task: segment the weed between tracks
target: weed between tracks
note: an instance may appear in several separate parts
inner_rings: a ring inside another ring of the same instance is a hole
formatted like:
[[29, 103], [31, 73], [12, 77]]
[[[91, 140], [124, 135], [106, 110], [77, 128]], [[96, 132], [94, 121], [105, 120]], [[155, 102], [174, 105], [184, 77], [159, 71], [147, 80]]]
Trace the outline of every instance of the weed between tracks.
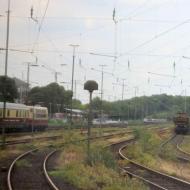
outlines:
[[181, 145], [180, 146], [183, 150], [189, 153], [190, 153], [190, 136], [188, 135], [186, 136], [185, 136], [183, 141]]
[[50, 175], [55, 177], [60, 178], [69, 183], [80, 189], [87, 190], [141, 190], [145, 190], [146, 188], [142, 183], [134, 179], [133, 180], [126, 178], [122, 178], [120, 174], [118, 173], [117, 168], [117, 164], [112, 154], [109, 150], [104, 150], [103, 146], [97, 145], [92, 145], [91, 150], [90, 164], [87, 164], [86, 151], [86, 144], [81, 144], [79, 145], [68, 145], [63, 151], [60, 157], [57, 162], [58, 168], [53, 171], [49, 171]]
[[134, 132], [134, 134], [137, 139], [137, 141], [133, 144], [128, 146], [125, 152], [130, 159], [133, 159], [145, 165], [152, 166], [150, 167], [157, 165], [157, 161], [155, 159], [155, 155], [158, 155], [158, 148], [160, 144], [161, 140], [161, 138], [155, 133], [153, 133], [149, 131], [140, 129], [136, 129]]
[[32, 167], [32, 165], [28, 160], [22, 159], [20, 161], [19, 159], [16, 163], [16, 166], [21, 167]]
[[[124, 150], [124, 154], [131, 159], [136, 161], [144, 165], [169, 174], [169, 175], [176, 176], [188, 180], [190, 179], [190, 169], [189, 171], [190, 165], [187, 163], [182, 163], [178, 160], [176, 159], [176, 155], [175, 148], [171, 145], [167, 145], [163, 147], [160, 151], [160, 145], [167, 139], [172, 135], [169, 133], [164, 134], [160, 135], [160, 134], [154, 131], [137, 129], [134, 134], [137, 138], [137, 142], [133, 143], [135, 144], [128, 145], [126, 149]], [[189, 143], [190, 145], [190, 140]]]

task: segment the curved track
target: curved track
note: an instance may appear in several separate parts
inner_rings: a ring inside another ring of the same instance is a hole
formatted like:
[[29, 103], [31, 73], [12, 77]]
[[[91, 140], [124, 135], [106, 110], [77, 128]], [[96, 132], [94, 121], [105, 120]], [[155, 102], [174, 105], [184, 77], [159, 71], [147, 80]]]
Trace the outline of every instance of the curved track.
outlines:
[[184, 151], [180, 148], [180, 144], [181, 144], [184, 138], [184, 136], [182, 135], [175, 135], [173, 136], [163, 143], [162, 144], [160, 147], [160, 155], [161, 153], [161, 152], [164, 147], [165, 146], [169, 144], [172, 144], [173, 145], [176, 156], [177, 159], [181, 161], [189, 162], [190, 160], [190, 153], [188, 153]]
[[[60, 135], [56, 135], [52, 136], [40, 137], [30, 138], [19, 140], [6, 141], [5, 145], [7, 146], [20, 144], [31, 143], [32, 141], [47, 140], [53, 140], [63, 137]], [[0, 144], [1, 147], [3, 145], [1, 144]]]
[[[34, 149], [23, 154], [14, 160], [9, 169], [7, 180], [7, 185], [8, 183], [9, 190], [13, 190], [13, 185], [16, 180], [16, 183], [18, 179], [19, 173], [15, 174], [16, 178], [13, 177], [13, 182], [11, 181], [13, 176], [12, 172], [17, 172], [18, 171], [12, 168], [15, 168], [15, 163], [19, 160], [28, 157], [27, 159], [29, 159], [32, 164], [32, 167], [25, 173], [26, 177], [28, 172], [31, 176], [31, 172], [35, 178], [31, 180], [30, 181], [30, 176], [25, 179], [29, 179], [29, 182], [26, 182], [23, 178], [24, 183], [20, 184], [15, 183], [18, 185], [14, 189], [18, 190], [33, 189], [37, 190], [44, 189], [50, 189], [59, 190], [59, 188], [57, 187], [49, 176], [46, 167], [47, 169], [47, 162], [49, 158], [57, 152], [57, 150], [53, 150], [44, 151], [40, 152], [39, 149]], [[118, 150], [122, 145], [122, 147], [119, 151], [121, 158], [121, 150], [124, 148], [123, 144], [126, 147], [127, 144], [132, 142], [135, 140], [133, 139], [129, 139], [131, 140], [124, 141], [117, 143], [111, 145], [111, 146], [113, 150]], [[127, 168], [123, 168], [124, 171], [130, 175], [142, 179], [148, 183], [150, 184], [158, 189], [158, 185], [151, 181], [137, 175], [127, 170], [128, 166]], [[126, 132], [124, 133], [120, 133], [103, 136], [99, 137], [95, 137], [91, 138], [93, 140], [101, 138], [108, 138], [121, 134], [125, 134]], [[180, 190], [186, 190], [185, 188], [181, 188]], [[41, 166], [43, 166], [43, 171], [42, 173]], [[159, 189], [165, 189], [160, 186]], [[82, 139], [84, 140], [80, 140], [80, 141], [84, 141], [87, 139]], [[35, 170], [35, 173], [33, 173], [33, 170]], [[188, 189], [190, 189], [190, 186], [188, 186]], [[130, 164], [132, 163], [130, 160]], [[185, 185], [187, 185], [185, 181]], [[27, 187], [30, 186], [31, 184], [31, 187]], [[129, 167], [132, 168], [132, 166]], [[124, 159], [124, 154], [123, 157]], [[25, 185], [28, 184], [27, 186]]]
[[[42, 150], [38, 149], [34, 149], [32, 150], [27, 152], [21, 155], [14, 160], [10, 167], [8, 172], [7, 181], [8, 189], [11, 190], [21, 190], [32, 189], [39, 190], [43, 189], [50, 190], [50, 188], [43, 174], [42, 167], [44, 160], [45, 156], [51, 151], [49, 150], [44, 149]], [[19, 163], [20, 160], [20, 165]]]
[[125, 166], [123, 169], [129, 176], [133, 176], [138, 178], [149, 184], [151, 190], [152, 189], [173, 190], [189, 190], [190, 188], [190, 182], [185, 181], [181, 179], [168, 175], [150, 168], [149, 168], [134, 161], [129, 159], [125, 154], [124, 156], [123, 150], [127, 148], [127, 145], [123, 145], [119, 150], [119, 154], [122, 159], [124, 159], [128, 160], [129, 164], [126, 168]]
[[[9, 168], [8, 172], [7, 181], [7, 185], [9, 190], [17, 190], [34, 189], [36, 190], [47, 189], [47, 190], [51, 188], [51, 189], [58, 190], [58, 189], [49, 176], [46, 168], [48, 159], [59, 150], [54, 150], [48, 149], [47, 151], [44, 147], [44, 150], [37, 149], [33, 149], [24, 153], [19, 156], [14, 160]], [[110, 138], [117, 135], [122, 135], [126, 133], [125, 131], [125, 133], [121, 133], [106, 135], [107, 136], [95, 137], [91, 138], [91, 140], [96, 140], [102, 138], [106, 138], [104, 139]], [[17, 161], [21, 161], [21, 163], [26, 163], [20, 167], [15, 164], [19, 162]], [[87, 140], [85, 139], [78, 141], [74, 141], [77, 142], [83, 141]], [[43, 172], [42, 169], [42, 165], [43, 167]]]
[[183, 159], [182, 160], [189, 162], [190, 162], [190, 153], [183, 150], [180, 146], [180, 145], [183, 141], [184, 138], [183, 135], [179, 142], [176, 143], [176, 148], [179, 154], [179, 157]]
[[[52, 151], [49, 155], [48, 154], [44, 163], [44, 167], [43, 167], [46, 178], [48, 182], [53, 190], [58, 190], [60, 189], [58, 185], [55, 184], [57, 183], [53, 181], [48, 174], [47, 169], [47, 163], [48, 159], [52, 156], [57, 152], [59, 151], [57, 150]], [[132, 138], [128, 140], [115, 143], [112, 144], [105, 147], [106, 148], [111, 147], [112, 151], [114, 151], [118, 153], [119, 148], [124, 145], [126, 146], [127, 145], [130, 143], [133, 143], [135, 139], [133, 138]], [[144, 181], [150, 185], [152, 187], [154, 187], [154, 189], [159, 189], [168, 190], [164, 188], [163, 188], [157, 184], [156, 184], [153, 182], [149, 180], [143, 178], [131, 173], [128, 170], [128, 174], [132, 176], [132, 175]], [[126, 169], [125, 168], [121, 169], [126, 172]], [[109, 135], [108, 137], [112, 137], [112, 134], [111, 136]]]
[[45, 159], [43, 164], [43, 168], [44, 174], [48, 183], [51, 187], [53, 190], [59, 190], [59, 189], [52, 180], [48, 174], [47, 169], [47, 160], [54, 154], [59, 150], [54, 150], [48, 154]]

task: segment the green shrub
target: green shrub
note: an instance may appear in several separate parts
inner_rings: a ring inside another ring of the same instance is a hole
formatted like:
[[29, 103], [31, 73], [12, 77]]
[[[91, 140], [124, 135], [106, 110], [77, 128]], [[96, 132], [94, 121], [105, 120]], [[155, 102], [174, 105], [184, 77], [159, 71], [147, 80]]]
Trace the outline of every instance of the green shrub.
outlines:
[[18, 160], [16, 163], [16, 166], [21, 167], [32, 167], [32, 165], [33, 164], [29, 163], [29, 161], [25, 159], [20, 159], [22, 160]]
[[91, 165], [93, 165], [101, 163], [105, 165], [106, 167], [111, 168], [116, 168], [116, 164], [113, 154], [109, 151], [111, 150], [106, 149], [101, 146], [93, 146], [90, 151], [90, 159]]
[[86, 164], [85, 159], [86, 148], [86, 144], [79, 145], [71, 145], [64, 147], [64, 151], [61, 155], [59, 162], [60, 163], [58, 170], [49, 172], [50, 175], [60, 178], [76, 187], [77, 188], [83, 190], [143, 190], [147, 189], [141, 182], [121, 177], [117, 171], [115, 170], [116, 166], [115, 160], [114, 160], [113, 156], [109, 150], [105, 150], [102, 146], [91, 146], [91, 165]]

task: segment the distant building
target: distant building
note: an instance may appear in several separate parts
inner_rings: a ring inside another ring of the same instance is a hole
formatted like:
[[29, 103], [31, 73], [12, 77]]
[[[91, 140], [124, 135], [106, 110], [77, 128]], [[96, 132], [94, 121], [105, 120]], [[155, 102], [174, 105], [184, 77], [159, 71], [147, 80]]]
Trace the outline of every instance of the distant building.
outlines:
[[27, 97], [28, 85], [27, 83], [15, 77], [13, 79], [15, 82], [19, 95], [19, 96], [17, 100], [18, 103], [25, 103], [26, 97]]
[[158, 124], [167, 123], [167, 119], [156, 119], [148, 118], [144, 118], [143, 122], [145, 123], [143, 124]]

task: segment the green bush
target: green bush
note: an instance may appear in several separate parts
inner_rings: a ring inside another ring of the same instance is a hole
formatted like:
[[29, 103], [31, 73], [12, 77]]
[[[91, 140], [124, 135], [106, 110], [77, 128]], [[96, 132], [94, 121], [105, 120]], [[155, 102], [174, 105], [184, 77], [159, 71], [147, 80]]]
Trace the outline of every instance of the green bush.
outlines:
[[85, 162], [86, 144], [79, 145], [70, 145], [64, 148], [64, 152], [61, 155], [60, 161], [61, 165], [60, 165], [58, 170], [49, 172], [52, 176], [63, 179], [66, 182], [70, 183], [78, 189], [85, 190], [146, 190], [147, 188], [140, 182], [136, 180], [132, 180], [127, 178], [128, 177], [124, 178], [115, 170], [116, 166], [113, 156], [109, 150], [105, 150], [102, 146], [92, 146], [91, 151], [91, 166]]
[[90, 159], [91, 165], [95, 165], [101, 163], [105, 165], [105, 166], [109, 168], [114, 168], [114, 169], [116, 168], [116, 164], [113, 154], [109, 151], [111, 150], [106, 149], [101, 146], [93, 146], [90, 151]]
[[93, 167], [86, 165], [78, 163], [71, 163], [67, 165], [66, 165], [63, 170], [55, 171], [50, 172], [50, 175], [63, 178], [66, 181], [70, 183], [76, 187], [83, 190], [113, 190], [143, 190], [147, 189], [141, 182], [137, 181], [130, 180], [128, 179], [126, 180], [120, 176], [117, 172], [113, 170], [108, 168], [101, 164], [99, 164]]

